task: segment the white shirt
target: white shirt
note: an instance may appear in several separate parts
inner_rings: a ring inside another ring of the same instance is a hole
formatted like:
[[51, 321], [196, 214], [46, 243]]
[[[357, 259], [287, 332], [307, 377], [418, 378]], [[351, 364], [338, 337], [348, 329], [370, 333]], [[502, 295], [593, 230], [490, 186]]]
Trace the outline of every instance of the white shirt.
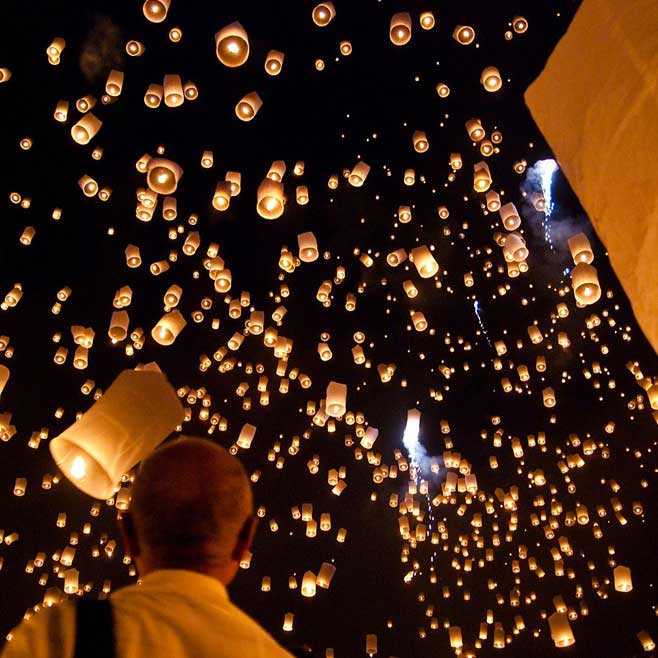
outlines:
[[[243, 658], [293, 658], [259, 624], [230, 602], [226, 588], [218, 581], [206, 575], [185, 570], [158, 570], [146, 575], [141, 583], [118, 590], [111, 596], [113, 610], [117, 658]], [[65, 601], [59, 605], [43, 609], [15, 629], [13, 639], [6, 644], [2, 658], [72, 658], [74, 652], [76, 621], [74, 602]]]

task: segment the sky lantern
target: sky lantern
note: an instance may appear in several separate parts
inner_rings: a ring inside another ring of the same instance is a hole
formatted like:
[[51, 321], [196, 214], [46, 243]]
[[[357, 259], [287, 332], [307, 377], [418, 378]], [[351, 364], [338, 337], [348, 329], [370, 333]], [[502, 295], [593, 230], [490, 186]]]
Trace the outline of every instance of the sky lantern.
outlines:
[[187, 323], [182, 314], [177, 310], [173, 310], [165, 313], [152, 330], [151, 334], [154, 340], [161, 345], [166, 346], [171, 345]]
[[435, 17], [432, 11], [425, 11], [420, 14], [419, 21], [422, 29], [426, 30], [430, 30], [434, 28], [436, 23]]
[[262, 101], [258, 93], [254, 91], [247, 94], [238, 102], [235, 108], [235, 115], [241, 120], [246, 122], [252, 120], [256, 115], [262, 106]]
[[392, 43], [397, 46], [405, 45], [411, 40], [412, 27], [412, 23], [410, 14], [406, 12], [401, 12], [393, 15], [390, 22], [389, 36]]
[[143, 7], [143, 14], [150, 22], [157, 23], [161, 23], [166, 19], [171, 0], [145, 0]]
[[350, 173], [348, 179], [351, 186], [357, 187], [361, 187], [364, 183], [368, 175], [371, 167], [364, 162], [360, 161], [355, 166]]
[[76, 142], [82, 145], [88, 144], [91, 140], [99, 131], [103, 123], [92, 113], [87, 113], [77, 121], [71, 129], [71, 135]]
[[584, 262], [581, 262], [575, 265], [571, 273], [572, 285], [577, 302], [583, 305], [588, 305], [596, 303], [601, 298], [601, 291], [596, 268]]
[[147, 176], [147, 183], [150, 189], [159, 194], [169, 195], [174, 193], [183, 174], [182, 168], [174, 162], [170, 160], [162, 158], [151, 158], [148, 163], [146, 172]]
[[284, 207], [283, 184], [266, 177], [258, 187], [257, 196], [257, 211], [259, 215], [265, 219], [271, 220], [279, 218], [283, 213]]
[[182, 408], [174, 391], [161, 372], [128, 370], [121, 373], [100, 399], [76, 422], [49, 443], [50, 451], [58, 467], [74, 485], [92, 497], [106, 499], [113, 495], [122, 475], [149, 454], [174, 428], [183, 419]]
[[274, 76], [279, 75], [282, 69], [285, 55], [281, 52], [276, 50], [270, 50], [267, 54], [264, 66], [265, 70], [269, 75]]
[[493, 66], [488, 66], [482, 72], [480, 80], [485, 90], [489, 92], [495, 92], [501, 89], [502, 85], [502, 79], [499, 70]]
[[425, 245], [412, 249], [411, 254], [411, 258], [418, 273], [423, 278], [430, 278], [438, 274], [439, 266], [428, 247]]
[[250, 52], [250, 46], [248, 37], [246, 32], [239, 22], [234, 22], [220, 29], [215, 35], [215, 48], [217, 57], [221, 63], [228, 67], [233, 68], [238, 67], [245, 63], [249, 56]]
[[320, 27], [325, 27], [332, 21], [336, 14], [335, 8], [333, 2], [322, 2], [315, 6], [312, 12], [312, 19], [315, 24]]
[[575, 265], [580, 263], [591, 264], [594, 259], [594, 254], [590, 242], [584, 233], [580, 233], [573, 236], [568, 239], [568, 245]]
[[471, 27], [467, 25], [457, 25], [454, 29], [452, 35], [453, 39], [461, 45], [469, 45], [474, 41], [475, 37], [475, 30]]

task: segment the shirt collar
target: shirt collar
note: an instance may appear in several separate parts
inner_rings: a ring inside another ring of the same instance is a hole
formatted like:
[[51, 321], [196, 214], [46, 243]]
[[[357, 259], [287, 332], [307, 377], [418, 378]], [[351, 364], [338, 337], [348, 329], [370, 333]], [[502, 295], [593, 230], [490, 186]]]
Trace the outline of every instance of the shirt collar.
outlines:
[[210, 596], [214, 596], [224, 600], [229, 600], [228, 592], [224, 584], [212, 577], [198, 572], [180, 569], [160, 569], [149, 573], [139, 580], [143, 586], [162, 588], [171, 588], [181, 592], [193, 592], [196, 594], [204, 593]]

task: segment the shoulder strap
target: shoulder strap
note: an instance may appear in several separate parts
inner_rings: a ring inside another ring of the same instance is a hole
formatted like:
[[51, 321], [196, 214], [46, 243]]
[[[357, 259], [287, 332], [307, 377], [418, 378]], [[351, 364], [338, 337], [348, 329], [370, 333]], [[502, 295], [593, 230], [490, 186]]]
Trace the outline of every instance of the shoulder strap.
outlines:
[[74, 658], [115, 658], [115, 644], [113, 618], [111, 603], [108, 599], [95, 601], [86, 599], [79, 599], [76, 603], [77, 613], [76, 638]]

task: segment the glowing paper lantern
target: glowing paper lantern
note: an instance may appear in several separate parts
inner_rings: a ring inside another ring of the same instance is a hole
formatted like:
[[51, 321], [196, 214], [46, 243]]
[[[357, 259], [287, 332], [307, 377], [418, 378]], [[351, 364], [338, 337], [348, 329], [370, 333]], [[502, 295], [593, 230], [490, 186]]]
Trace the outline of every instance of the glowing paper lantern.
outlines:
[[317, 241], [313, 232], [306, 232], [298, 235], [299, 258], [303, 262], [309, 263], [317, 260], [319, 256], [319, 252], [317, 244]]
[[435, 18], [433, 12], [429, 11], [424, 11], [426, 12], [421, 13], [419, 20], [422, 29], [427, 30], [433, 29], [436, 23]]
[[515, 231], [520, 226], [521, 222], [519, 214], [514, 204], [510, 202], [500, 207], [499, 213], [504, 226], [509, 231]]
[[337, 418], [343, 416], [346, 410], [347, 385], [331, 381], [327, 387], [326, 392], [326, 412], [330, 417]]
[[270, 50], [267, 54], [265, 61], [265, 70], [269, 75], [276, 76], [281, 72], [283, 65], [285, 55], [281, 52], [276, 50]]
[[512, 26], [515, 33], [521, 34], [528, 30], [528, 23], [525, 18], [520, 16], [513, 17]]
[[236, 441], [236, 444], [240, 447], [244, 449], [249, 449], [253, 440], [257, 428], [253, 425], [247, 423], [244, 424]]
[[168, 74], [164, 76], [163, 87], [165, 104], [169, 107], [178, 107], [182, 105], [185, 99], [182, 83], [180, 76], [175, 74]]
[[566, 647], [575, 643], [575, 639], [572, 632], [567, 614], [564, 612], [555, 612], [548, 618], [551, 635], [556, 647]]
[[176, 393], [162, 373], [151, 370], [126, 370], [120, 374], [100, 399], [71, 426], [50, 442], [50, 451], [59, 469], [81, 490], [91, 496], [101, 499], [110, 498], [118, 486], [122, 475], [147, 456], [183, 419], [184, 413]]
[[620, 565], [619, 565], [613, 570], [615, 590], [621, 592], [628, 592], [632, 591], [633, 587], [630, 568]]
[[97, 118], [93, 113], [87, 113], [77, 122], [71, 127], [71, 134], [74, 140], [79, 144], [84, 145], [88, 144], [93, 137], [97, 134], [103, 122]]
[[357, 187], [361, 187], [364, 183], [367, 177], [371, 167], [364, 162], [360, 161], [355, 166], [349, 174], [348, 181], [352, 186]]
[[144, 45], [140, 42], [136, 40], [131, 40], [127, 42], [125, 49], [128, 55], [134, 57], [141, 56], [145, 50]]
[[335, 8], [332, 2], [321, 2], [312, 10], [312, 19], [315, 24], [321, 27], [325, 27], [332, 21], [336, 14]]
[[215, 34], [215, 42], [216, 54], [221, 63], [228, 67], [238, 67], [245, 63], [250, 54], [250, 47], [247, 33], [239, 22], [234, 22], [224, 27]]
[[266, 219], [270, 220], [279, 218], [283, 214], [284, 206], [283, 184], [266, 177], [260, 184], [257, 191], [257, 211], [260, 216]]
[[144, 97], [144, 102], [147, 107], [154, 109], [160, 106], [164, 94], [164, 90], [163, 86], [155, 83], [150, 84]]
[[213, 207], [219, 211], [224, 211], [229, 208], [231, 196], [231, 184], [227, 181], [221, 181], [217, 183], [213, 197], [212, 202]]
[[390, 22], [389, 36], [391, 41], [394, 45], [401, 46], [406, 44], [411, 40], [412, 24], [410, 13], [405, 12], [401, 12], [393, 15]]
[[[336, 571], [336, 567], [332, 564], [323, 562], [319, 571], [317, 575], [316, 582], [317, 586], [326, 589], [328, 589]], [[335, 482], [337, 486], [340, 482]]]
[[507, 262], [520, 262], [526, 260], [529, 254], [525, 241], [521, 235], [515, 232], [513, 232], [506, 235], [503, 249], [504, 257]]
[[482, 125], [480, 120], [476, 118], [472, 118], [467, 121], [465, 125], [469, 138], [475, 142], [479, 142], [484, 138], [486, 133]]
[[572, 286], [576, 300], [580, 305], [589, 305], [598, 301], [601, 296], [601, 290], [598, 279], [597, 270], [592, 265], [582, 262], [575, 265], [571, 273]]
[[168, 12], [171, 0], [146, 0], [143, 5], [143, 15], [151, 22], [156, 23], [160, 23], [164, 21]]
[[262, 106], [262, 101], [258, 93], [254, 91], [244, 96], [237, 104], [235, 108], [235, 113], [238, 118], [243, 121], [251, 121], [256, 115]]
[[483, 71], [481, 75], [480, 81], [487, 92], [497, 92], [502, 86], [502, 79], [499, 70], [493, 66], [488, 66]]
[[474, 41], [475, 37], [475, 30], [469, 26], [457, 25], [454, 30], [452, 36], [455, 41], [462, 45], [469, 45]]
[[416, 152], [421, 153], [426, 152], [429, 148], [429, 143], [427, 139], [425, 131], [415, 131], [412, 138], [413, 145]]
[[573, 236], [568, 239], [568, 244], [574, 263], [575, 264], [583, 263], [590, 264], [594, 261], [594, 254], [590, 242], [584, 233], [580, 233]]
[[169, 195], [174, 193], [183, 174], [182, 168], [177, 164], [171, 160], [160, 158], [153, 158], [149, 160], [146, 171], [148, 187], [153, 191], [159, 194]]
[[439, 270], [439, 265], [434, 258], [430, 250], [425, 244], [411, 250], [411, 258], [419, 274], [423, 278], [430, 278], [436, 275]]
[[483, 193], [487, 191], [491, 185], [492, 180], [489, 168], [485, 162], [482, 161], [474, 165], [474, 170], [473, 187], [475, 191]]
[[118, 97], [121, 93], [123, 87], [124, 77], [124, 72], [113, 70], [109, 73], [105, 88], [108, 95], [112, 97]]
[[152, 338], [158, 343], [165, 346], [171, 345], [175, 340], [178, 335], [187, 324], [185, 319], [179, 311], [174, 310], [163, 315], [151, 332]]

